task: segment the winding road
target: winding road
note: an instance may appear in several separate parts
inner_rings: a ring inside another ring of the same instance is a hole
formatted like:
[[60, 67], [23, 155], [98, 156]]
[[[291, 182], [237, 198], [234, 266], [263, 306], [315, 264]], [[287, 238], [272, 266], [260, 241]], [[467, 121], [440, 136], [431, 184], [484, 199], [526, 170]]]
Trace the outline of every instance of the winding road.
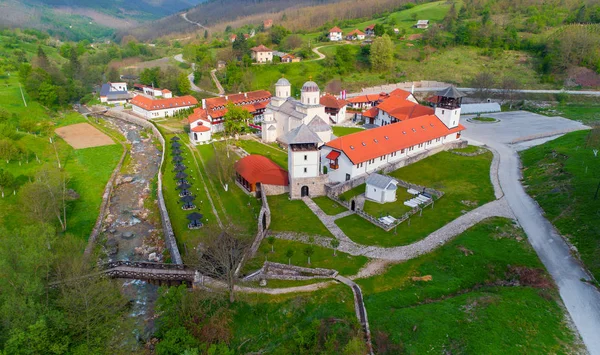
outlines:
[[197, 22], [192, 21], [188, 19], [187, 14], [188, 13], [182, 13], [180, 16], [182, 19], [189, 23], [197, 26], [203, 29], [208, 31], [209, 29], [206, 27]]
[[[195, 84], [195, 78], [194, 74], [195, 68], [195, 63], [191, 63], [192, 72], [187, 76], [191, 86], [191, 89], [196, 92], [200, 92], [205, 93], [216, 96], [220, 96], [226, 94], [223, 88], [215, 74], [216, 69], [211, 70], [211, 77], [213, 81], [219, 90], [219, 94], [214, 92], [202, 89]], [[189, 63], [183, 58], [183, 54], [178, 54], [173, 57], [176, 61], [183, 63]]]

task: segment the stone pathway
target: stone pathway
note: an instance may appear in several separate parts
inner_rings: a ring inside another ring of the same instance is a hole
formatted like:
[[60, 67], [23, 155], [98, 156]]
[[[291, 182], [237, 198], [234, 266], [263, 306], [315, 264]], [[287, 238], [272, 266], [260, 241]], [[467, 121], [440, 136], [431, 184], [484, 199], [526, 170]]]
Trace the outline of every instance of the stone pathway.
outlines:
[[[304, 201], [307, 205], [324, 224], [332, 234], [340, 243], [338, 250], [345, 253], [356, 256], [360, 255], [376, 259], [383, 259], [389, 261], [402, 261], [409, 260], [431, 251], [444, 244], [449, 240], [485, 219], [492, 217], [502, 217], [514, 219], [514, 216], [504, 198], [483, 205], [457, 218], [429, 235], [425, 238], [409, 245], [394, 247], [383, 247], [362, 245], [354, 242], [335, 224], [335, 220], [342, 217], [346, 212], [333, 216], [328, 216], [309, 198], [304, 197]], [[299, 241], [308, 243], [311, 236], [295, 233], [271, 233], [275, 238]], [[331, 238], [320, 236], [312, 236], [315, 244], [325, 247], [330, 248]]]

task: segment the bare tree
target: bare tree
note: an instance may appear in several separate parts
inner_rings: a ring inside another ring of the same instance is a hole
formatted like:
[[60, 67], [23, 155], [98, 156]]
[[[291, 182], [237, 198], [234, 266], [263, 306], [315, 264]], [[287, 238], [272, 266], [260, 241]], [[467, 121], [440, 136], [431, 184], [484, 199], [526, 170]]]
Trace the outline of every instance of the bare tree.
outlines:
[[235, 300], [234, 292], [238, 277], [236, 271], [239, 265], [243, 260], [250, 246], [246, 240], [242, 240], [235, 237], [233, 232], [221, 231], [223, 232], [211, 233], [208, 240], [198, 254], [197, 267], [200, 272], [205, 275], [222, 281], [226, 283], [229, 291], [229, 299], [232, 304]]
[[521, 86], [519, 81], [512, 77], [504, 76], [501, 82], [502, 95], [503, 101], [508, 101], [511, 109], [514, 100], [516, 96], [518, 90]]
[[52, 168], [44, 167], [37, 173], [34, 181], [25, 185], [22, 189], [21, 198], [21, 203], [24, 210], [28, 212], [31, 218], [42, 221], [49, 221], [49, 216], [54, 216], [58, 221], [63, 232], [67, 230], [67, 203], [69, 199], [69, 192], [68, 185], [70, 180], [66, 173], [56, 168]]
[[494, 86], [495, 82], [494, 76], [488, 72], [481, 72], [474, 77], [471, 81], [471, 85], [475, 90], [475, 94], [474, 96], [480, 99], [484, 99], [488, 98], [490, 93], [490, 89]]
[[215, 153], [212, 159], [208, 163], [210, 170], [214, 172], [218, 175], [220, 183], [227, 192], [228, 188], [228, 184], [233, 181], [235, 173], [235, 163], [233, 159], [230, 159], [230, 147], [227, 143], [225, 144], [213, 144], [214, 151]]

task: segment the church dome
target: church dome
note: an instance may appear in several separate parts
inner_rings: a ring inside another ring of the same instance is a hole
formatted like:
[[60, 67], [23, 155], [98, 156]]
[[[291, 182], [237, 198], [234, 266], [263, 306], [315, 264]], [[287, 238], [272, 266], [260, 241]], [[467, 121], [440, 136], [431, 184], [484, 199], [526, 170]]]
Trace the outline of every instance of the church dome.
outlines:
[[284, 78], [280, 78], [276, 83], [275, 85], [278, 86], [291, 86], [290, 82], [286, 79]]
[[311, 81], [307, 81], [303, 86], [302, 88], [302, 92], [317, 92], [320, 90], [318, 86], [315, 82]]

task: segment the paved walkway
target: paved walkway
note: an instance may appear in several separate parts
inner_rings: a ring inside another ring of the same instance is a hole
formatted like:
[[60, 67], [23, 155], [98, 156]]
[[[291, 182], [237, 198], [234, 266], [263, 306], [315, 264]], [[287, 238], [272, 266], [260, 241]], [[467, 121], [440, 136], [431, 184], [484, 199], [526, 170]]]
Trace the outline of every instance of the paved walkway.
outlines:
[[[515, 218], [504, 198], [486, 204], [464, 214], [421, 240], [409, 245], [394, 247], [382, 247], [361, 245], [353, 241], [335, 224], [335, 220], [346, 216], [350, 213], [344, 212], [335, 216], [328, 216], [309, 198], [302, 199], [312, 211], [324, 224], [328, 229], [340, 242], [338, 250], [354, 256], [361, 255], [371, 258], [382, 259], [390, 261], [403, 261], [412, 259], [429, 252], [444, 244], [449, 240], [485, 219], [493, 217]], [[296, 233], [271, 233], [275, 238], [308, 242], [309, 236]], [[331, 248], [331, 238], [320, 236], [315, 236], [315, 243], [325, 247]]]

